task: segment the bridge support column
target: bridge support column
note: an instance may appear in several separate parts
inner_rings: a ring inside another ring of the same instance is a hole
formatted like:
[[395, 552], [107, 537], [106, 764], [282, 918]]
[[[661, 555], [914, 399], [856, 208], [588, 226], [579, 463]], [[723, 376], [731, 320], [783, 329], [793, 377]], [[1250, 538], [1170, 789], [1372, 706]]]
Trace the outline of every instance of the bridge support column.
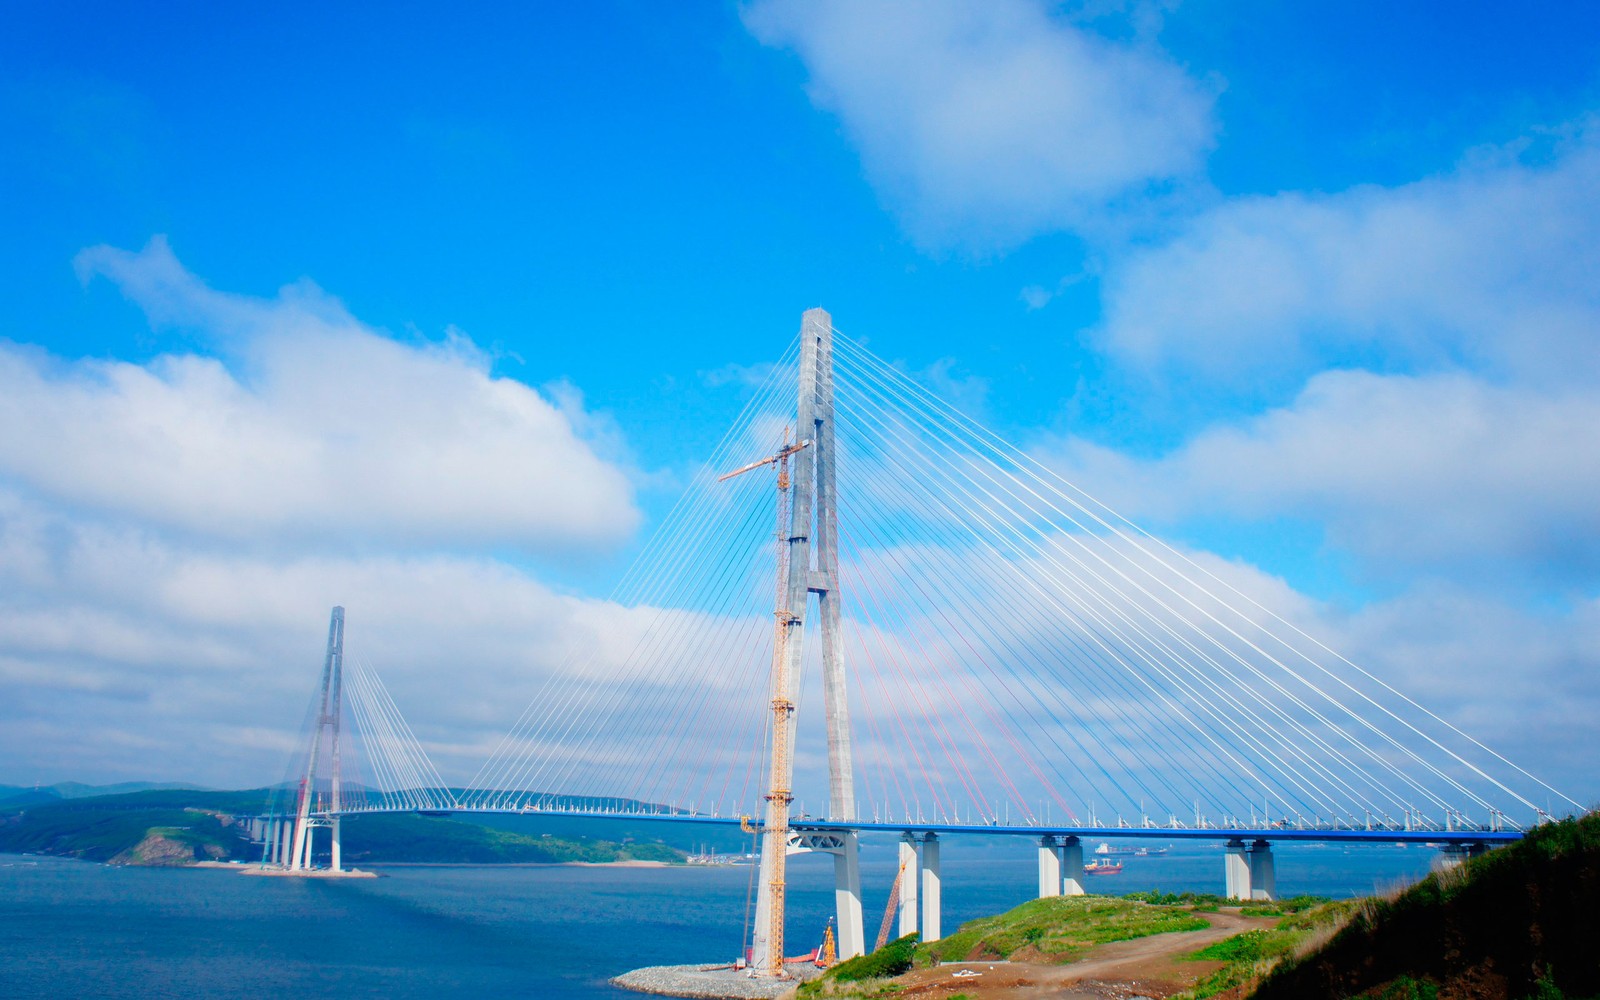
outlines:
[[1063, 840], [1060, 850], [1060, 863], [1063, 876], [1062, 894], [1069, 896], [1084, 895], [1086, 891], [1083, 882], [1083, 852], [1081, 840], [1075, 836], [1066, 836]]
[[1061, 895], [1062, 879], [1060, 848], [1054, 835], [1043, 835], [1040, 840], [1038, 850], [1038, 899]]
[[1442, 871], [1457, 867], [1470, 858], [1477, 857], [1486, 852], [1488, 848], [1483, 843], [1447, 843], [1441, 847], [1439, 855], [1435, 858], [1431, 866], [1434, 871]]
[[1275, 860], [1268, 841], [1256, 839], [1249, 854], [1249, 900], [1268, 901], [1276, 900]]
[[857, 834], [853, 831], [845, 834], [843, 847], [834, 855], [837, 928], [837, 948], [840, 959], [847, 959], [865, 954], [865, 942], [861, 898], [858, 840]]
[[332, 871], [337, 872], [342, 871], [341, 862], [341, 817], [336, 814], [331, 819], [331, 862], [330, 867]]
[[897, 938], [918, 931], [919, 884], [921, 877], [921, 859], [914, 834], [906, 833], [899, 844], [900, 877], [901, 887], [898, 929]]
[[940, 916], [941, 899], [940, 844], [936, 834], [929, 832], [924, 838], [921, 854], [921, 918], [922, 931], [921, 940], [927, 943], [941, 938]]
[[289, 823], [286, 818], [280, 818], [279, 826], [280, 832], [277, 854], [277, 863], [285, 868], [289, 867], [292, 838], [293, 824]]
[[1225, 871], [1225, 897], [1248, 901], [1251, 897], [1251, 875], [1250, 864], [1245, 844], [1241, 840], [1233, 839], [1227, 843], [1224, 859]]

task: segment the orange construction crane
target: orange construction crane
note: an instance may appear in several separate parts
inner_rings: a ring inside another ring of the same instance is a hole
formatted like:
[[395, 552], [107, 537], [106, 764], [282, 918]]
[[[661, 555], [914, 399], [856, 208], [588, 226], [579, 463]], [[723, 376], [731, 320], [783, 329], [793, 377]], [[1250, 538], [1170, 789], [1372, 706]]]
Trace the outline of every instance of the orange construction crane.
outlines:
[[789, 720], [795, 708], [788, 696], [788, 631], [795, 617], [789, 610], [787, 589], [790, 482], [788, 458], [812, 444], [808, 438], [791, 445], [786, 427], [782, 449], [772, 455], [718, 477], [720, 482], [767, 465], [777, 465], [776, 541], [777, 547], [776, 599], [773, 654], [770, 687], [773, 716], [768, 788], [769, 818], [762, 828], [765, 856], [770, 859], [768, 888], [770, 893], [767, 934], [767, 968], [757, 972], [780, 978], [785, 975], [783, 950], [785, 910], [786, 858], [790, 806], [794, 797], [785, 776], [790, 775]]
[[837, 949], [833, 927], [833, 921], [830, 917], [823, 941], [818, 950], [814, 963], [817, 968], [822, 969], [830, 968], [838, 963]]
[[898, 870], [892, 885], [888, 901], [875, 944], [874, 950], [881, 949], [888, 942], [891, 926], [900, 902], [903, 881], [907, 865], [902, 861]]

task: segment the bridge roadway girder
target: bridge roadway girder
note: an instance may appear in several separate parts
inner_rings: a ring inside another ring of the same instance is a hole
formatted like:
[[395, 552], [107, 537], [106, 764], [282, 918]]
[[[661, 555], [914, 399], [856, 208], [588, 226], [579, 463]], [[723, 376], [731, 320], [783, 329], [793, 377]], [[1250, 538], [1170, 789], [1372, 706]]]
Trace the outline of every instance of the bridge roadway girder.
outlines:
[[[972, 835], [1024, 836], [1036, 839], [1048, 835], [1086, 839], [1108, 839], [1189, 840], [1227, 843], [1231, 839], [1318, 843], [1424, 843], [1498, 846], [1522, 839], [1524, 833], [1516, 830], [1377, 830], [1326, 828], [1241, 828], [1034, 826], [865, 821], [800, 821], [790, 822], [791, 831], [848, 831], [896, 836], [907, 832]], [[608, 819], [636, 822], [641, 820], [738, 827], [741, 817], [700, 814], [504, 808], [458, 806], [453, 808], [421, 810], [399, 807], [341, 810], [339, 815], [421, 812], [431, 815], [462, 813]], [[316, 816], [332, 816], [331, 810], [314, 812]]]
[[[859, 912], [860, 887], [855, 837], [864, 832], [898, 836], [901, 841], [901, 859], [907, 866], [902, 883], [901, 934], [920, 929], [925, 942], [940, 937], [940, 836], [957, 835], [1030, 836], [1040, 845], [1040, 895], [1082, 894], [1082, 839], [1138, 839], [1224, 842], [1224, 887], [1227, 897], [1248, 900], [1276, 899], [1275, 861], [1270, 848], [1271, 841], [1341, 843], [1413, 843], [1442, 845], [1445, 863], [1521, 839], [1521, 831], [1503, 830], [1221, 829], [1178, 827], [1057, 827], [871, 822], [799, 822], [792, 823], [787, 843], [788, 852], [817, 851], [836, 856], [836, 893], [843, 912]], [[739, 827], [742, 818], [673, 813], [460, 807], [448, 810], [386, 808], [315, 812], [308, 819], [324, 823], [337, 816], [371, 813], [425, 812], [431, 815], [466, 813], [536, 815]], [[864, 928], [840, 928], [841, 932], [864, 933]]]
[[[1522, 830], [1366, 830], [1331, 827], [1296, 829], [1269, 827], [1175, 827], [1011, 826], [988, 826], [958, 822], [812, 821], [801, 819], [788, 825], [795, 833], [819, 830], [849, 830], [855, 834], [942, 834], [983, 835], [990, 837], [1079, 837], [1085, 840], [1205, 840], [1226, 843], [1230, 840], [1317, 843], [1481, 843], [1487, 847], [1522, 841]], [[526, 810], [463, 805], [424, 811], [399, 805], [338, 811], [344, 816], [373, 813], [425, 813], [435, 817], [456, 813], [482, 813], [503, 816], [562, 816], [566, 818], [623, 819], [630, 821], [683, 822], [705, 826], [739, 826], [739, 816], [709, 816], [697, 813], [647, 813], [643, 811], [616, 813], [593, 810]], [[332, 810], [319, 810], [313, 816], [334, 816]]]

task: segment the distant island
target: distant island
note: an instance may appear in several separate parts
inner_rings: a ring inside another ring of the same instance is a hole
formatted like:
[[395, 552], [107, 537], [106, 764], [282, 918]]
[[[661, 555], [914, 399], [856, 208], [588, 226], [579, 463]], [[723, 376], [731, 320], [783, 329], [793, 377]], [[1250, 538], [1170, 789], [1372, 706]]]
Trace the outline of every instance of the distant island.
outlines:
[[[82, 786], [54, 786], [50, 789], [0, 789], [0, 852], [52, 855], [115, 864], [147, 866], [187, 866], [203, 862], [260, 861], [262, 851], [233, 817], [260, 813], [268, 797], [268, 790], [212, 791], [170, 786], [101, 794]], [[663, 842], [629, 837], [613, 840], [581, 835], [529, 834], [451, 818], [402, 814], [347, 817], [341, 841], [346, 865], [394, 863], [489, 864], [654, 862], [669, 864], [684, 863], [686, 853]]]

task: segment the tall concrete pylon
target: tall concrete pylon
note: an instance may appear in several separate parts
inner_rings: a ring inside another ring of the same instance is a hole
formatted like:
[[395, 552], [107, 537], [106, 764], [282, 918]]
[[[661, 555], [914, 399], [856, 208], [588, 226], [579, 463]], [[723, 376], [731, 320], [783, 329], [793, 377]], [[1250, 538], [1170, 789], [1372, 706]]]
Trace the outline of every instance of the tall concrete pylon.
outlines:
[[328, 732], [330, 763], [331, 869], [341, 871], [341, 751], [340, 730], [342, 690], [342, 647], [344, 627], [344, 608], [336, 605], [331, 612], [327, 647], [321, 683], [319, 711], [312, 729], [305, 776], [300, 785], [292, 844], [287, 866], [292, 871], [309, 869], [311, 865], [313, 820], [311, 814], [317, 775], [317, 765], [324, 734]]
[[[848, 702], [840, 608], [831, 315], [819, 308], [806, 311], [802, 316], [796, 437], [811, 444], [793, 455], [792, 501], [789, 528], [785, 645], [789, 704], [798, 704], [805, 626], [812, 594], [816, 594], [829, 767], [829, 819], [844, 822], [856, 820]], [[841, 959], [866, 953], [861, 903], [858, 840], [854, 831], [829, 831], [826, 836], [794, 838], [798, 847], [834, 854], [837, 939]], [[774, 823], [774, 803], [769, 801], [767, 826], [762, 840], [760, 885], [753, 936], [752, 967], [760, 973], [781, 969], [782, 938], [772, 941], [772, 906], [782, 906], [782, 889], [772, 890], [772, 872], [781, 864], [778, 853], [790, 850], [786, 811], [781, 823]], [[770, 788], [792, 789], [792, 756], [788, 757], [786, 774], [770, 776]], [[788, 716], [788, 745], [793, 747], [797, 722], [792, 712]]]

